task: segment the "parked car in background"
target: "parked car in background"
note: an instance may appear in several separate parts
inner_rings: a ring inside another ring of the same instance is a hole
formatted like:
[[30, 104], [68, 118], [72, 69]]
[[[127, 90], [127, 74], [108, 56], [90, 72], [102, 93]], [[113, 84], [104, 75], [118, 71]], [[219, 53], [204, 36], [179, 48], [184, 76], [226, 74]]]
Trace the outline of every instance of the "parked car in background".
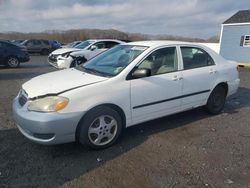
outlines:
[[31, 40], [26, 40], [21, 43], [20, 45], [22, 45], [26, 47], [28, 52], [31, 53], [40, 53], [42, 55], [47, 55], [51, 52], [52, 48], [52, 47], [49, 42], [48, 40], [44, 40], [30, 39]]
[[83, 42], [82, 42], [73, 48], [64, 48], [53, 51], [48, 57], [48, 62], [52, 65], [57, 68], [67, 68], [74, 67], [83, 63], [95, 56], [115, 46], [116, 45], [124, 43], [123, 41], [108, 39], [100, 39], [96, 40], [87, 40]]
[[13, 44], [9, 42], [4, 41], [0, 41], [0, 64], [3, 65], [13, 68], [15, 68], [17, 67], [22, 63], [29, 61], [29, 55], [26, 50], [25, 48], [22, 48]]
[[60, 48], [72, 48], [81, 43], [82, 42], [84, 41], [75, 41], [70, 43], [60, 46], [62, 47]]
[[61, 46], [61, 45], [58, 41], [54, 40], [49, 40], [49, 44], [50, 43], [52, 49], [50, 50], [53, 51], [57, 49], [62, 47]]
[[0, 39], [0, 41], [11, 42], [10, 40], [6, 39]]
[[222, 111], [227, 97], [235, 93], [240, 83], [237, 63], [228, 61], [209, 48], [198, 44], [173, 41], [143, 41], [141, 42], [125, 43], [117, 46], [93, 58], [86, 63], [75, 68], [57, 71], [39, 76], [23, 84], [19, 93], [13, 102], [13, 111], [17, 126], [22, 134], [32, 141], [43, 144], [56, 144], [77, 141], [96, 149], [104, 148], [111, 145], [117, 140], [124, 128], [140, 123], [168, 115], [202, 106], [211, 114], [218, 114]]
[[24, 40], [22, 39], [18, 39], [16, 40], [11, 40], [11, 43], [18, 45], [22, 43]]

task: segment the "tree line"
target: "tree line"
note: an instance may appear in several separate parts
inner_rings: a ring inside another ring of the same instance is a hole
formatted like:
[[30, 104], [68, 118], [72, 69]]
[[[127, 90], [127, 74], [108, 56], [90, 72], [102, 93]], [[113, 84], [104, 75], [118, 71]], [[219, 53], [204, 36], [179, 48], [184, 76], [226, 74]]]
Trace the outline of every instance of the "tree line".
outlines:
[[150, 35], [139, 33], [129, 33], [116, 30], [112, 29], [103, 30], [103, 29], [73, 29], [71, 30], [62, 31], [58, 30], [52, 30], [41, 32], [31, 32], [27, 33], [17, 32], [10, 32], [0, 33], [0, 39], [12, 40], [21, 39], [39, 39], [56, 40], [63, 43], [66, 43], [79, 40], [84, 41], [82, 40], [93, 39], [115, 39], [132, 41], [149, 40], [176, 40], [194, 42], [216, 42], [220, 41], [218, 36], [214, 36], [208, 39], [195, 38], [178, 36], [168, 35]]

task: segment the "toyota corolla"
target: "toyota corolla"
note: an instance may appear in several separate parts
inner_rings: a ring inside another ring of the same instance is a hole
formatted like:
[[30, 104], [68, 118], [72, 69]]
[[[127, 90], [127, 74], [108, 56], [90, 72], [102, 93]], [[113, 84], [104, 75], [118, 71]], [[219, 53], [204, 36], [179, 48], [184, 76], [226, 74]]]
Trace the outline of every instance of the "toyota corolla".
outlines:
[[86, 63], [75, 68], [48, 73], [34, 78], [23, 84], [19, 93], [13, 101], [13, 111], [17, 126], [21, 133], [32, 141], [43, 144], [57, 144], [76, 141], [96, 149], [104, 148], [113, 144], [121, 134], [124, 128], [157, 118], [202, 106], [211, 114], [217, 114], [221, 112], [224, 106], [226, 98], [236, 92], [240, 81], [238, 75], [237, 64], [226, 60], [210, 49], [202, 45], [191, 43], [167, 41], [144, 41], [122, 44], [117, 46], [95, 57]]

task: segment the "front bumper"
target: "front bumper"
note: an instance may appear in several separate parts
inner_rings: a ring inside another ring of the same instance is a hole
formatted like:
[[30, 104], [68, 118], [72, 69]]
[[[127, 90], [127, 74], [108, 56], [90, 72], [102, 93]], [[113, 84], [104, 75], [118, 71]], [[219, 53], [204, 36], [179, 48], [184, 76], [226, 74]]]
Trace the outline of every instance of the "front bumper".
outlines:
[[56, 144], [66, 143], [75, 141], [75, 133], [78, 123], [83, 115], [83, 113], [48, 113], [32, 112], [27, 110], [27, 103], [23, 106], [19, 105], [18, 98], [17, 96], [13, 101], [13, 114], [18, 128], [23, 135], [29, 139], [37, 143], [49, 145]]

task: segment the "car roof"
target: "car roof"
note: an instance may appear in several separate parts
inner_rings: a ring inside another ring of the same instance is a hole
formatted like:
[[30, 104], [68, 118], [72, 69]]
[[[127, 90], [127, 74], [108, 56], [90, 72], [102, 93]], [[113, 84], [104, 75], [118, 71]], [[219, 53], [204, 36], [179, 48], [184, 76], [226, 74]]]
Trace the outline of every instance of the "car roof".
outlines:
[[179, 44], [186, 45], [195, 45], [193, 44], [197, 45], [196, 44], [198, 45], [198, 43], [194, 43], [179, 41], [175, 41], [159, 40], [154, 40], [150, 41], [141, 41], [131, 42], [127, 44], [142, 46], [153, 47], [155, 47], [167, 45], [181, 45]]
[[2, 39], [0, 39], [0, 42], [10, 43], [10, 41]]
[[103, 41], [111, 41], [115, 42], [124, 43], [124, 42], [119, 40], [113, 39], [90, 39], [86, 41], [98, 42]]

